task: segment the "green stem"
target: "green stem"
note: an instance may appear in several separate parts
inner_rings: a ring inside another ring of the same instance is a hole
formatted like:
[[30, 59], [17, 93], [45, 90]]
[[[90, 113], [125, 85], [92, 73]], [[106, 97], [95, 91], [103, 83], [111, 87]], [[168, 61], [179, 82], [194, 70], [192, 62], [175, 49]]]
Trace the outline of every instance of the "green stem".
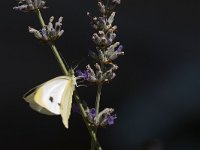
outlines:
[[[91, 136], [93, 141], [95, 142], [95, 147], [96, 145], [97, 150], [102, 150], [102, 149], [97, 138], [96, 134], [92, 129], [90, 125], [90, 124], [87, 119], [87, 115], [81, 102], [76, 90], [74, 91], [74, 95], [76, 102], [78, 105], [79, 106], [82, 117], [85, 123], [90, 135]], [[61, 68], [65, 75], [68, 75], [68, 72], [66, 67], [57, 49], [55, 45], [51, 43], [49, 43], [49, 45], [51, 48]], [[45, 23], [43, 19], [43, 18], [39, 9], [38, 9], [35, 11], [42, 27], [46, 26], [45, 25]]]
[[100, 105], [100, 100], [101, 96], [102, 84], [99, 84], [97, 88], [97, 92], [95, 105], [96, 113], [96, 118], [98, 121], [98, 117]]
[[39, 9], [36, 9], [35, 12], [36, 13], [40, 23], [43, 28], [45, 25], [45, 24], [44, 20]]
[[109, 4], [109, 0], [107, 0], [106, 5], [107, 8]]
[[102, 150], [102, 149], [99, 143], [97, 138], [96, 133], [91, 127], [91, 125], [87, 120], [87, 115], [84, 110], [84, 108], [81, 102], [80, 103], [80, 99], [76, 91], [75, 90], [74, 95], [75, 99], [77, 103], [78, 104], [80, 109], [82, 113], [81, 114], [84, 121], [89, 131], [91, 138], [92, 136], [92, 141], [94, 141], [94, 144], [97, 150]]
[[65, 75], [69, 75], [68, 71], [67, 70], [66, 66], [63, 61], [55, 45], [51, 43], [49, 43], [49, 45], [51, 48], [58, 62], [60, 67], [61, 67], [62, 70]]
[[[97, 88], [97, 92], [95, 104], [96, 114], [96, 120], [100, 119], [98, 117], [100, 105], [100, 101], [102, 88], [102, 84], [99, 84]], [[91, 143], [91, 150], [95, 150], [95, 142], [92, 138]], [[97, 136], [97, 128], [96, 126], [93, 130]]]

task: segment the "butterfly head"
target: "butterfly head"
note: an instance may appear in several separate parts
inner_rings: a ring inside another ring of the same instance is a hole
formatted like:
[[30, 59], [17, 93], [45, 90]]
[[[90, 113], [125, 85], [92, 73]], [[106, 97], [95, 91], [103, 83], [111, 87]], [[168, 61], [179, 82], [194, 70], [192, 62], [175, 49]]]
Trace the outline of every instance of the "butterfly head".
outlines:
[[68, 72], [69, 75], [74, 85], [77, 86], [77, 81], [76, 83], [77, 77], [75, 75], [74, 69], [70, 69]]

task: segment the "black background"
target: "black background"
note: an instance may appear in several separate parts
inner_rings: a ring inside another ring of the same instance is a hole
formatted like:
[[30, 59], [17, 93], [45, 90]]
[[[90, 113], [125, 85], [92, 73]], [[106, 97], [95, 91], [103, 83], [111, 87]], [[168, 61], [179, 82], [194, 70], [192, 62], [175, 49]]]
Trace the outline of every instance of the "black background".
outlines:
[[[117, 40], [121, 42], [124, 46], [125, 56], [120, 58], [116, 62], [120, 67], [117, 73], [117, 78], [110, 84], [103, 87], [103, 94], [102, 98], [101, 109], [105, 107], [114, 107], [118, 117], [114, 126], [104, 129], [100, 129], [98, 136], [104, 150], [152, 150], [153, 145], [162, 145], [164, 150], [200, 150], [200, 2], [196, 0], [123, 0], [121, 5], [118, 9], [115, 23], [119, 28]], [[27, 30], [28, 24], [38, 29], [39, 25], [35, 15], [31, 13], [22, 13], [13, 11], [12, 7], [18, 4], [13, 0], [9, 1], [1, 1], [0, 18], [1, 18], [0, 29], [0, 51], [1, 55], [0, 62], [1, 78], [0, 85], [1, 89], [0, 110], [0, 149], [5, 150], [17, 149], [26, 150], [39, 150], [43, 149], [48, 150], [59, 150], [63, 149], [70, 150], [88, 150], [90, 145], [90, 138], [86, 128], [80, 116], [73, 113], [70, 119], [70, 128], [67, 130], [63, 127], [60, 116], [50, 117], [38, 113], [30, 109], [27, 103], [23, 101], [22, 96], [27, 90], [52, 78], [63, 74], [62, 73], [50, 49], [47, 45], [41, 45]], [[96, 0], [74, 0], [70, 1], [58, 0], [49, 0], [47, 4], [50, 8], [42, 12], [46, 22], [51, 15], [57, 17], [64, 16], [64, 27], [65, 32], [63, 36], [56, 44], [58, 48], [71, 66], [75, 66], [81, 59], [84, 59], [78, 67], [83, 68], [88, 63], [87, 50], [93, 50], [95, 47], [91, 40], [91, 36], [94, 31], [90, 26], [86, 12], [89, 11], [96, 15], [97, 11]], [[94, 106], [95, 91], [94, 87], [78, 89], [82, 98], [87, 101], [90, 106]], [[160, 150], [163, 148], [158, 148], [154, 150]]]

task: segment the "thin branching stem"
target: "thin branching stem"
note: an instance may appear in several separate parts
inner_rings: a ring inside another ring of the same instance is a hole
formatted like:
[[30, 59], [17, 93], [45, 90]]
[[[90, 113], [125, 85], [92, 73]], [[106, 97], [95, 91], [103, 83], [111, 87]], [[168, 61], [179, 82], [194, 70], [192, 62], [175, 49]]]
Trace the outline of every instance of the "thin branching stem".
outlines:
[[[95, 144], [97, 150], [102, 150], [102, 149], [100, 145], [95, 132], [91, 127], [89, 121], [88, 123], [87, 115], [82, 104], [78, 94], [76, 90], [74, 92], [74, 97], [76, 101], [76, 102], [78, 105], [79, 106], [81, 115], [85, 123], [91, 137]], [[49, 43], [49, 45], [51, 48], [60, 66], [62, 70], [65, 75], [69, 75], [68, 71], [65, 64], [64, 63], [56, 47], [53, 43]], [[45, 25], [45, 23], [43, 18], [39, 9], [38, 9], [35, 11], [41, 25], [43, 28]]]
[[[96, 120], [100, 119], [98, 117], [100, 105], [101, 94], [102, 88], [102, 84], [99, 84], [97, 87], [97, 91], [95, 104], [96, 114]], [[91, 150], [95, 150], [95, 142], [92, 138], [91, 143]], [[96, 126], [93, 130], [95, 133], [96, 135], [97, 133], [97, 128]]]
[[[102, 90], [102, 83], [100, 83], [99, 85], [98, 83], [97, 90], [96, 99], [95, 103], [95, 107], [96, 113], [95, 112], [96, 116], [96, 120], [99, 120], [98, 116], [100, 107], [101, 94]], [[92, 138], [91, 141], [91, 150], [95, 150], [95, 142]], [[97, 132], [98, 128], [96, 126], [93, 130], [97, 136]], [[101, 63], [101, 68], [104, 72], [104, 65], [105, 64]]]
[[96, 113], [96, 118], [98, 121], [98, 117], [100, 105], [101, 93], [102, 88], [102, 84], [99, 84], [97, 88], [97, 92], [95, 105]]
[[49, 43], [49, 45], [51, 48], [58, 62], [60, 67], [61, 67], [61, 69], [65, 75], [69, 75], [68, 71], [67, 70], [66, 66], [63, 61], [55, 45], [51, 43]]

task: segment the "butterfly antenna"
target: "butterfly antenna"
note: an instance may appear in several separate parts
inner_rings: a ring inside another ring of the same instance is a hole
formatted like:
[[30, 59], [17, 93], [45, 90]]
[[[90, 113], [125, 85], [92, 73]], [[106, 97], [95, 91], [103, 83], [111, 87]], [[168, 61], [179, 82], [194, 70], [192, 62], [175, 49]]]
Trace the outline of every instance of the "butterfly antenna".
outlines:
[[[82, 60], [71, 62], [77, 65], [74, 66], [76, 67], [73, 67], [73, 71], [74, 70], [83, 62], [87, 59], [87, 57], [83, 57], [83, 58], [80, 59]], [[77, 62], [78, 63], [76, 63], [76, 62]]]
[[86, 85], [77, 85], [77, 87], [89, 87]]
[[85, 81], [81, 80], [79, 81], [77, 82], [79, 83], [83, 83]]

